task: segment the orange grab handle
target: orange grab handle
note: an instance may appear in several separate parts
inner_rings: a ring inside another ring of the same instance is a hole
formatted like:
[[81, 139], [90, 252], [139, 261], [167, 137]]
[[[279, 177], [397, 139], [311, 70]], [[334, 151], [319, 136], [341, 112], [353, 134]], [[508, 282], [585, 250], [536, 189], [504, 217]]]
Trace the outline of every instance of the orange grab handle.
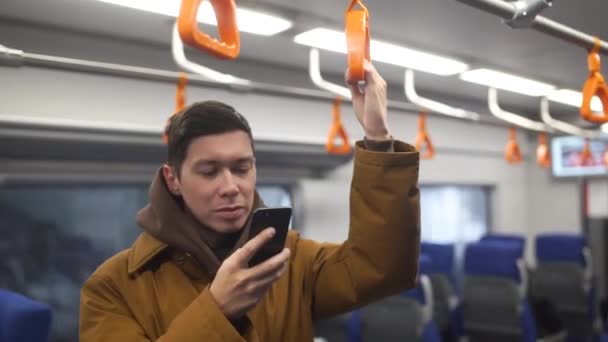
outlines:
[[[605, 112], [608, 108], [608, 87], [602, 74], [601, 73], [601, 61], [599, 53], [600, 45], [600, 40], [596, 37], [594, 48], [589, 52], [588, 59], [588, 66], [590, 73], [588, 78], [583, 87], [583, 100], [580, 111], [582, 118], [590, 122], [597, 123], [604, 123], [608, 122], [608, 113]], [[591, 104], [593, 96], [598, 96], [601, 101], [603, 109], [601, 114], [597, 115], [591, 110]]]
[[583, 150], [581, 151], [580, 158], [580, 165], [583, 166], [588, 166], [593, 165], [593, 159], [590, 146], [590, 142], [589, 139], [585, 139], [585, 144]]
[[603, 162], [605, 166], [608, 166], [608, 150], [604, 152], [603, 157]]
[[[346, 33], [349, 71], [348, 76], [348, 81], [352, 82], [365, 81], [364, 59], [370, 61], [370, 45], [369, 22], [369, 13], [367, 9], [360, 0], [352, 0], [346, 12]], [[358, 4], [360, 9], [353, 8]]]
[[186, 103], [186, 93], [187, 77], [185, 73], [180, 73], [177, 84], [176, 91], [175, 99], [176, 105], [174, 114], [168, 119], [165, 125], [165, 129], [162, 136], [162, 139], [165, 144], [169, 144], [168, 143], [167, 129], [170, 123], [171, 118], [179, 112], [185, 107]]
[[[333, 121], [327, 140], [326, 145], [326, 149], [328, 153], [333, 154], [340, 154], [342, 155], [350, 153], [352, 149], [349, 142], [348, 136], [343, 126], [341, 121], [340, 110], [342, 100], [340, 97], [336, 97], [333, 103]], [[337, 137], [341, 137], [343, 143], [339, 146], [335, 145], [335, 140]]]
[[516, 129], [512, 126], [509, 131], [509, 139], [506, 147], [505, 154], [505, 159], [508, 163], [513, 164], [518, 163], [522, 161], [522, 157], [520, 149], [517, 142]]
[[424, 148], [424, 144], [426, 147], [426, 153], [422, 154], [421, 157], [423, 159], [433, 159], [435, 154], [434, 146], [427, 132], [426, 127], [426, 113], [420, 113], [419, 118], [419, 129], [415, 144], [415, 147], [417, 151], [421, 152], [421, 149]]
[[545, 133], [540, 133], [538, 137], [537, 158], [537, 164], [543, 168], [547, 168], [551, 166], [550, 152], [547, 141], [547, 137]]
[[216, 16], [220, 40], [219, 41], [204, 33], [199, 30], [197, 20], [197, 16], [200, 4], [204, 0], [182, 0], [180, 11], [177, 21], [179, 34], [182, 41], [187, 44], [209, 53], [219, 58], [228, 59], [236, 59], [240, 52], [240, 41], [239, 32], [236, 19], [236, 6], [233, 0], [210, 0]]
[[187, 77], [185, 73], [180, 73], [178, 80], [176, 91], [175, 99], [176, 103], [175, 113], [179, 112], [180, 111], [185, 107], [186, 103], [186, 93]]

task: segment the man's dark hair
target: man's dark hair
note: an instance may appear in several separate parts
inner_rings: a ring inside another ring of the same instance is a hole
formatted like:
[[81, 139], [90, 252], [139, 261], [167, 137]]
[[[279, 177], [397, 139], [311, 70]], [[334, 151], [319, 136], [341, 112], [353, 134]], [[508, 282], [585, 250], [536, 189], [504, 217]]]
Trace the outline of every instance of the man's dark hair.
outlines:
[[168, 164], [175, 168], [175, 172], [180, 175], [181, 167], [186, 157], [188, 148], [193, 140], [199, 137], [236, 131], [244, 131], [250, 138], [252, 149], [254, 149], [253, 139], [251, 129], [246, 119], [232, 107], [223, 103], [216, 101], [206, 101], [195, 103], [185, 108], [181, 111], [172, 116], [166, 129], [168, 141]]

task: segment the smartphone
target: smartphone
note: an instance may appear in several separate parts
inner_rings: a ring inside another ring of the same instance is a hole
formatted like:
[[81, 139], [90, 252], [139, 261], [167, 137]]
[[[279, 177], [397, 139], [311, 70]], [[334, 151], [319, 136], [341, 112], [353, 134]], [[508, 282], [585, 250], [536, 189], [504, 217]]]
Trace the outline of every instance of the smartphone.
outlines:
[[276, 232], [272, 239], [265, 244], [252, 258], [249, 263], [250, 268], [264, 261], [281, 252], [284, 248], [291, 219], [292, 213], [292, 209], [288, 207], [278, 207], [276, 208], [259, 208], [254, 211], [251, 224], [249, 238], [250, 239], [254, 237], [268, 227], [273, 227]]

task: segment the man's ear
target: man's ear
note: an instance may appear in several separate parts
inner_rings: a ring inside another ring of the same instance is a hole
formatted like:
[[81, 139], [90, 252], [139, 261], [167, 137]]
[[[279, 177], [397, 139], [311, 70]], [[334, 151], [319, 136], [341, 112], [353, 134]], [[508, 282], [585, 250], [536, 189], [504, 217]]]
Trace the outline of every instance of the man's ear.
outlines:
[[180, 184], [177, 174], [176, 170], [171, 166], [167, 164], [163, 164], [162, 169], [164, 179], [169, 191], [174, 195], [181, 195]]

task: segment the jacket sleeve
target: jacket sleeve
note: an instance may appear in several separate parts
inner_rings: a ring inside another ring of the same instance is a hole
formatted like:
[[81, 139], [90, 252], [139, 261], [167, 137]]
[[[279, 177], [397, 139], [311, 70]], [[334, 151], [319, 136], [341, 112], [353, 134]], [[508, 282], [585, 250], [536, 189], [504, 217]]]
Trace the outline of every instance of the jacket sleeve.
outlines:
[[[85, 284], [81, 292], [80, 315], [80, 342], [106, 341], [129, 341], [136, 342], [153, 341], [145, 333], [134, 317], [111, 279], [92, 276]], [[256, 341], [250, 323], [241, 336], [220, 310], [207, 287], [193, 302], [172, 321], [167, 331], [155, 341], [162, 342], [185, 341], [218, 341], [227, 342]]]
[[355, 152], [353, 176], [350, 193], [350, 225], [348, 239], [340, 245], [326, 243], [322, 244], [309, 240], [299, 240], [296, 245], [298, 252], [306, 256], [307, 282], [312, 292], [311, 298], [313, 315], [316, 319], [348, 311], [380, 298], [395, 294], [415, 286], [418, 269], [418, 261], [420, 237], [420, 217], [418, 179], [419, 155], [411, 145], [395, 140], [394, 145], [395, 153], [377, 152], [364, 149], [362, 142], [358, 142]]

